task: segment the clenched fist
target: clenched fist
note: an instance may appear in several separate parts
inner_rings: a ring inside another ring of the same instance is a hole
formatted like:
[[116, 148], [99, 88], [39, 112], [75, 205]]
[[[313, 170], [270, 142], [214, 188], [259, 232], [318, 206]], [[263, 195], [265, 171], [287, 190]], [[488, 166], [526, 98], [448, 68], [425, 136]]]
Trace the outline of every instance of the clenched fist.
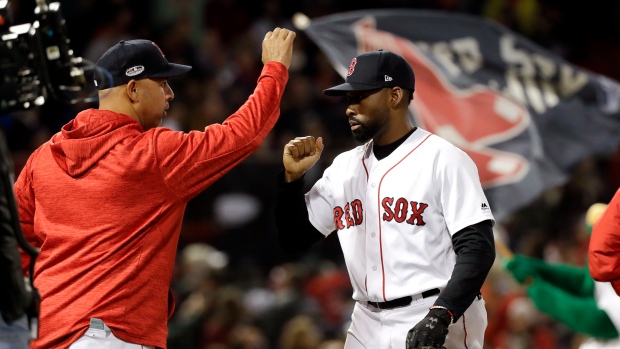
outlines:
[[276, 28], [272, 31], [270, 31], [266, 34], [262, 44], [262, 61], [264, 64], [271, 61], [279, 62], [285, 65], [287, 69], [289, 68], [291, 61], [293, 45], [293, 41], [296, 35], [296, 33], [287, 29]]
[[323, 141], [321, 137], [315, 140], [316, 137], [308, 136], [306, 137], [298, 137], [288, 143], [284, 147], [283, 158], [283, 162], [285, 169], [285, 174], [284, 176], [285, 182], [289, 182], [294, 181], [302, 177], [306, 171], [312, 167], [318, 160], [324, 148]]

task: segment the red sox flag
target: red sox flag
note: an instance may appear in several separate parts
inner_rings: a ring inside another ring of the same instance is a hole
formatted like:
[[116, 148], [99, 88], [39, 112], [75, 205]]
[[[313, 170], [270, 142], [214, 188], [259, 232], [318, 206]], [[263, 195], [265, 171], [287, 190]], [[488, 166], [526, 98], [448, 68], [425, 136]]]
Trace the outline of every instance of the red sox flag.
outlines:
[[344, 77], [353, 63], [351, 59], [361, 53], [381, 49], [392, 51], [404, 57], [412, 65], [416, 78], [416, 89], [410, 109], [413, 123], [448, 140], [466, 152], [476, 162], [483, 187], [498, 220], [535, 199], [545, 189], [565, 182], [571, 166], [590, 156], [614, 152], [620, 141], [620, 83], [576, 67], [503, 27], [481, 18], [458, 14], [415, 10], [391, 9], [343, 13], [315, 19], [305, 31], [327, 55], [338, 72]]

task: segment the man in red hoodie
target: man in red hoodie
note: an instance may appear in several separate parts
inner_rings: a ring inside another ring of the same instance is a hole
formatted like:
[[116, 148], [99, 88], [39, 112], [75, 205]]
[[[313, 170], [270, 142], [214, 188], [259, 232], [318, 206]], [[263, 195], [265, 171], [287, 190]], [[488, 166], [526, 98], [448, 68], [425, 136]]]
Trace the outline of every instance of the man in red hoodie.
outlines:
[[589, 253], [588, 258], [590, 274], [594, 280], [601, 282], [610, 282], [616, 293], [620, 296], [620, 189], [618, 189], [603, 214], [593, 227], [589, 248]]
[[262, 57], [264, 66], [255, 91], [241, 108], [222, 123], [207, 126], [204, 131], [178, 132], [159, 126], [174, 95], [166, 79], [187, 72], [192, 67], [169, 63], [159, 48], [149, 40], [121, 41], [104, 53], [97, 63], [98, 71], [95, 82], [99, 90], [100, 108], [83, 111], [31, 155], [15, 185], [22, 228], [29, 242], [40, 249], [34, 273], [35, 284], [42, 295], [39, 338], [32, 343], [32, 348], [117, 348], [166, 347], [167, 321], [175, 306], [169, 289], [183, 214], [188, 201], [213, 183], [258, 148], [279, 118], [279, 106], [287, 80], [295, 33], [278, 27], [264, 36]]

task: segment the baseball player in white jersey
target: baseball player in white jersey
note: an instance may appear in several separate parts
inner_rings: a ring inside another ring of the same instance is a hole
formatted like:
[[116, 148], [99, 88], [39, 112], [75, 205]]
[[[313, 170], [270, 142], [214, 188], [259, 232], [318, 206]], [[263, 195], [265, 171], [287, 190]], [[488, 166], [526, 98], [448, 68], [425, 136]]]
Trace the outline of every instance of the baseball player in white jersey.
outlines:
[[415, 79], [412, 68], [403, 58], [391, 52], [381, 50], [359, 55], [352, 60], [345, 83], [326, 90], [327, 95], [346, 96], [349, 102], [346, 111], [354, 138], [364, 144], [339, 155], [307, 194], [303, 193], [303, 176], [318, 160], [324, 147], [322, 138], [299, 137], [284, 146], [283, 160], [285, 169], [280, 175], [276, 221], [281, 247], [287, 252], [301, 252], [326, 235], [337, 231], [354, 291], [353, 296], [356, 302], [344, 349], [381, 348], [406, 349], [425, 348], [482, 348], [487, 316], [480, 290], [495, 257], [492, 228], [494, 221], [489, 205], [481, 187], [475, 164], [466, 154], [445, 140], [422, 129], [413, 127], [408, 120], [408, 106], [413, 97]]

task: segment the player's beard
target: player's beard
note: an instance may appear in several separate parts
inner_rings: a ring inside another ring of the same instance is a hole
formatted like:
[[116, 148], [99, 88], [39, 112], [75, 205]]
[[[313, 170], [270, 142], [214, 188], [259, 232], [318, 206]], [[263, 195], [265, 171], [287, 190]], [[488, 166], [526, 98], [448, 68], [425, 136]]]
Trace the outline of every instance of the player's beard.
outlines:
[[385, 109], [379, 109], [375, 110], [371, 113], [373, 117], [369, 118], [367, 122], [362, 122], [355, 117], [349, 117], [361, 126], [357, 129], [351, 131], [353, 136], [355, 140], [361, 143], [365, 143], [374, 138], [384, 133], [387, 128], [387, 125], [389, 121], [389, 111], [386, 107]]

